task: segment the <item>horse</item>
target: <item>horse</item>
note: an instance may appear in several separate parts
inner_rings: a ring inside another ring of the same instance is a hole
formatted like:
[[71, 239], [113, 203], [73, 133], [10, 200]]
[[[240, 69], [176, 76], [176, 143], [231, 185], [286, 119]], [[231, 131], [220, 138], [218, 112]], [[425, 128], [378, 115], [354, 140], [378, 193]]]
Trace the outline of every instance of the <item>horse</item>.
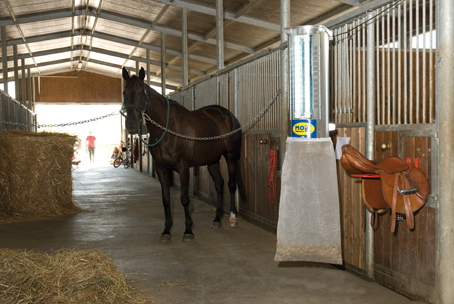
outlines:
[[[193, 223], [189, 209], [190, 200], [188, 192], [189, 186], [189, 167], [206, 166], [214, 181], [217, 197], [216, 215], [210, 227], [217, 228], [222, 227], [223, 207], [223, 195], [224, 181], [220, 171], [220, 160], [223, 155], [227, 164], [229, 180], [228, 185], [230, 196], [230, 227], [236, 227], [238, 223], [234, 194], [238, 187], [242, 201], [246, 201], [246, 196], [239, 169], [239, 164], [241, 153], [241, 130], [225, 136], [220, 136], [241, 128], [239, 121], [230, 111], [218, 105], [211, 105], [192, 111], [188, 110], [177, 102], [166, 98], [144, 83], [145, 72], [142, 67], [138, 75], [130, 76], [127, 70], [123, 66], [122, 73], [125, 83], [123, 94], [124, 98], [124, 103], [123, 107], [126, 111], [126, 128], [130, 134], [137, 134], [145, 112], [148, 116], [146, 122], [149, 135], [149, 150], [156, 165], [156, 172], [161, 185], [162, 197], [165, 216], [165, 227], [159, 240], [163, 242], [171, 239], [171, 228], [173, 224], [170, 205], [170, 192], [171, 180], [173, 170], [179, 174], [181, 187], [180, 201], [183, 206], [185, 215], [185, 229], [182, 241], [190, 241], [194, 239], [192, 229]], [[171, 134], [151, 123], [150, 119], [176, 133], [193, 138], [189, 139]], [[198, 140], [206, 137], [211, 140]], [[221, 137], [214, 139], [210, 139], [217, 136]]]

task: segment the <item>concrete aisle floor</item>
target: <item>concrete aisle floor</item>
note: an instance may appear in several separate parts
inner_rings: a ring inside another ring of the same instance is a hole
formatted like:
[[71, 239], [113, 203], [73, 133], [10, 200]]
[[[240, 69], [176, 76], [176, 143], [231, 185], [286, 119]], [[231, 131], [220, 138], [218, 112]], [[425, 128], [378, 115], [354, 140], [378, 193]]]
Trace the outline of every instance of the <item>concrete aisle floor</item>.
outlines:
[[182, 242], [184, 227], [184, 217], [178, 190], [172, 189], [173, 213], [174, 217], [173, 240], [164, 244], [158, 241], [164, 221], [159, 182], [133, 169], [115, 168], [111, 166], [93, 166], [85, 165], [73, 171], [74, 183], [74, 198], [81, 207], [94, 211], [58, 217], [48, 220], [0, 225], [1, 247], [36, 249], [49, 252], [63, 248], [98, 249], [113, 259], [127, 278], [135, 280], [132, 284], [144, 293], [155, 303], [236, 303], [308, 303], [390, 304], [423, 303], [411, 300], [375, 283], [371, 283], [330, 265], [313, 263], [278, 263], [274, 261], [276, 236], [240, 219], [239, 226], [233, 229], [228, 227], [228, 217], [224, 218], [224, 226], [219, 229], [211, 229], [210, 225], [214, 217], [214, 207], [194, 198], [191, 202], [195, 237], [194, 242]]

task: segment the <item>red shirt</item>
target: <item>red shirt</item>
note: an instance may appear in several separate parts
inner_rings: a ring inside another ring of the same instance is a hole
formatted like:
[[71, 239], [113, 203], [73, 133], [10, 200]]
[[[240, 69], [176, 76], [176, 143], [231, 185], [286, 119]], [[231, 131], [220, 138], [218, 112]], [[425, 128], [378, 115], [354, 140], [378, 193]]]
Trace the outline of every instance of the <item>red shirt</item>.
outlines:
[[94, 143], [96, 140], [95, 136], [89, 135], [91, 136], [87, 136], [86, 141], [88, 141], [88, 147], [95, 147], [95, 143]]

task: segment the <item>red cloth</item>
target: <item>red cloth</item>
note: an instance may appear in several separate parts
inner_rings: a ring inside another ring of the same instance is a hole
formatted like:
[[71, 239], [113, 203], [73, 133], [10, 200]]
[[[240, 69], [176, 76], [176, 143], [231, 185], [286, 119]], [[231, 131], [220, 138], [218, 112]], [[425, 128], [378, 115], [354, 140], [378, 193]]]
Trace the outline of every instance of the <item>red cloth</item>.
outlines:
[[89, 135], [88, 137], [87, 135], [86, 141], [88, 141], [88, 147], [92, 147], [93, 148], [95, 147], [95, 143], [94, 143], [96, 140], [95, 136]]

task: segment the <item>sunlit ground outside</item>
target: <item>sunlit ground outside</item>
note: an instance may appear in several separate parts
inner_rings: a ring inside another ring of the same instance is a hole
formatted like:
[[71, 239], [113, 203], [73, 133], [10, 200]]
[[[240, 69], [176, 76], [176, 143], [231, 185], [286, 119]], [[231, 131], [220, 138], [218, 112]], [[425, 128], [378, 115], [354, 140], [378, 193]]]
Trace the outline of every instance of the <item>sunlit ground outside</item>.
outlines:
[[[110, 162], [112, 153], [115, 146], [119, 146], [121, 141], [121, 115], [118, 113], [122, 105], [56, 105], [37, 104], [35, 108], [39, 125], [60, 125], [54, 127], [42, 127], [38, 129], [39, 132], [44, 131], [68, 133], [77, 136], [81, 143], [80, 147], [75, 156], [75, 160], [80, 162], [79, 166], [111, 166]], [[90, 131], [96, 138], [97, 144], [95, 150], [94, 162], [90, 163], [89, 158], [87, 137]], [[108, 114], [115, 114], [112, 116], [97, 120], [93, 120]], [[80, 124], [60, 126], [61, 124], [82, 122]]]

